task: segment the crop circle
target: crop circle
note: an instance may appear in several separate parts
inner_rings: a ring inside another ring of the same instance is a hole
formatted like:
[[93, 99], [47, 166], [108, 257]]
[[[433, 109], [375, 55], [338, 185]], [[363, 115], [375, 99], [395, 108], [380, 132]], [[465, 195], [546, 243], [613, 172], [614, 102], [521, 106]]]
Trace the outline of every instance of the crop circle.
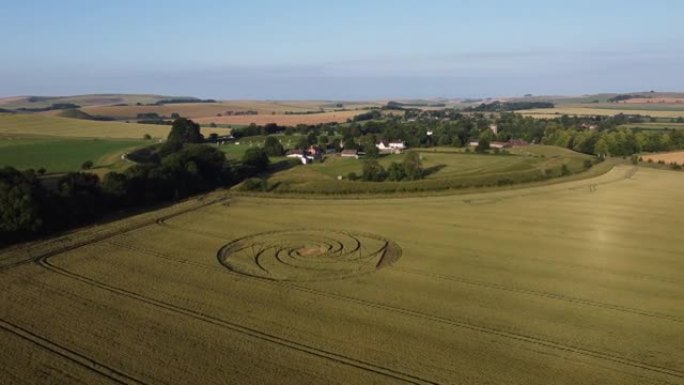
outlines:
[[220, 263], [231, 271], [241, 274], [265, 279], [283, 281], [305, 281], [339, 279], [373, 272], [381, 268], [392, 264], [400, 258], [402, 251], [399, 245], [393, 241], [377, 235], [365, 233], [330, 230], [308, 229], [297, 229], [259, 233], [234, 240], [221, 248], [217, 256]]

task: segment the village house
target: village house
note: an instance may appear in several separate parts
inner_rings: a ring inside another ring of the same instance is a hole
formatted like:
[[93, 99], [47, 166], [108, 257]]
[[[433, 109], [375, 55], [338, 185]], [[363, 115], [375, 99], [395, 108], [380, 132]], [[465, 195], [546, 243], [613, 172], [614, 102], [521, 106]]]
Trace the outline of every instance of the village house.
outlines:
[[501, 149], [511, 147], [510, 143], [506, 142], [495, 141], [491, 142], [490, 143], [490, 148], [495, 149]]
[[[490, 142], [490, 148], [495, 149], [501, 149], [513, 147], [527, 146], [529, 143], [522, 139], [511, 139], [506, 142], [496, 141]], [[477, 147], [479, 144], [479, 140], [470, 141], [468, 145], [471, 147]]]
[[356, 159], [359, 159], [358, 150], [354, 149], [346, 149], [341, 151], [341, 157], [352, 157]]
[[311, 146], [308, 150], [294, 149], [287, 152], [286, 157], [291, 158], [296, 158], [300, 160], [304, 164], [309, 164], [316, 160], [323, 158], [323, 152], [315, 146]]
[[375, 145], [381, 153], [399, 153], [403, 152], [406, 148], [406, 144], [402, 141], [382, 141]]
[[303, 164], [308, 164], [309, 160], [306, 155], [304, 151], [300, 149], [294, 149], [289, 151], [288, 151], [286, 155], [287, 158], [295, 158], [299, 159], [302, 163]]
[[528, 144], [530, 143], [522, 139], [510, 139], [508, 142], [511, 147], [518, 147], [530, 145]]

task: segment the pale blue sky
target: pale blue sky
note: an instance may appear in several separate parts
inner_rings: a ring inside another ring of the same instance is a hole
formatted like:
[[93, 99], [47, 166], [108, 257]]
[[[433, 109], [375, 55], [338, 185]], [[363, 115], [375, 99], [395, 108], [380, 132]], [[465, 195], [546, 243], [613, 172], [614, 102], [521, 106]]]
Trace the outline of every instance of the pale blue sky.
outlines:
[[0, 34], [3, 38], [0, 59], [0, 96], [21, 95], [51, 95], [118, 92], [155, 93], [220, 98], [303, 99], [307, 98], [354, 99], [430, 97], [474, 97], [525, 94], [573, 94], [646, 90], [684, 90], [684, 0], [469, 1], [416, 0], [340, 1], [181, 1], [123, 0], [106, 2], [78, 0], [46, 1], [0, 1]]

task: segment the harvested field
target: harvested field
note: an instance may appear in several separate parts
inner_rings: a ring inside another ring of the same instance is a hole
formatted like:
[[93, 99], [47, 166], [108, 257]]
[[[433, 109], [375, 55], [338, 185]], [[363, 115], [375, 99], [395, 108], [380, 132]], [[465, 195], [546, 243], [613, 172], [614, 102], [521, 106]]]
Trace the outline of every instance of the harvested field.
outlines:
[[613, 116], [617, 114], [642, 115], [646, 115], [659, 118], [673, 118], [684, 117], [684, 104], [676, 109], [651, 109], [643, 108], [639, 109], [631, 108], [621, 108], [621, 106], [598, 107], [582, 106], [564, 106], [553, 108], [522, 110], [516, 112], [524, 115], [542, 119], [555, 118], [565, 115], [590, 116]]
[[676, 152], [660, 153], [650, 154], [646, 154], [641, 156], [644, 161], [648, 161], [657, 162], [662, 161], [669, 165], [670, 164], [675, 163], [680, 165], [684, 165], [684, 151], [678, 151]]
[[633, 98], [618, 102], [617, 104], [684, 104], [684, 98], [678, 97], [654, 97], [652, 98]]
[[275, 123], [282, 126], [295, 126], [299, 124], [310, 124], [331, 123], [333, 122], [342, 123], [355, 116], [364, 113], [365, 111], [351, 110], [353, 111], [338, 111], [308, 114], [277, 114], [255, 115], [245, 115], [214, 117], [200, 117], [193, 120], [201, 124], [206, 125], [213, 123], [224, 125], [248, 125], [253, 123], [259, 125], [263, 125], [271, 123]]
[[[88, 114], [113, 117], [119, 120], [134, 119], [141, 113], [156, 113], [162, 116], [170, 116], [175, 112], [182, 116], [194, 119], [199, 118], [215, 118], [218, 114], [225, 115], [232, 113], [243, 113], [247, 111], [255, 111], [260, 115], [240, 115], [231, 117], [257, 117], [261, 115], [283, 115], [287, 112], [292, 113], [302, 113], [322, 111], [329, 112], [337, 109], [335, 102], [319, 101], [288, 101], [284, 102], [270, 101], [224, 101], [216, 103], [190, 103], [142, 106], [131, 105], [125, 106], [100, 106], [88, 107], [81, 109]], [[375, 104], [369, 103], [347, 103], [346, 108], [354, 109], [367, 107]], [[54, 114], [59, 112], [51, 111], [47, 114]], [[357, 113], [365, 112], [360, 109]], [[292, 115], [296, 116], [306, 116], [304, 115]]]
[[[0, 256], [0, 324], [3, 382], [24, 383], [62, 382], [69, 383], [177, 383], [416, 384], [491, 383], [520, 384], [684, 384], [684, 306], [684, 270], [682, 224], [684, 178], [672, 172], [623, 166], [596, 178], [548, 186], [480, 194], [401, 199], [317, 201], [289, 199], [225, 198], [222, 192], [22, 248], [6, 249]], [[386, 265], [376, 264], [385, 241], [401, 248], [401, 257]]]

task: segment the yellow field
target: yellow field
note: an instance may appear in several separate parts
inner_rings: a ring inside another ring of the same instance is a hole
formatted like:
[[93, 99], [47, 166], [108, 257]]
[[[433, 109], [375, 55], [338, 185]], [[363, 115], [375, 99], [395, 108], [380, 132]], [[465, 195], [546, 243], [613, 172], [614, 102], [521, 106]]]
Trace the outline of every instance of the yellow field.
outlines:
[[[155, 138], [166, 138], [170, 129], [170, 126], [115, 122], [106, 122], [63, 118], [29, 114], [0, 114], [0, 134], [25, 135], [34, 135], [66, 137], [111, 138], [128, 138], [141, 139], [146, 133]], [[203, 128], [201, 132], [205, 135], [216, 132], [223, 136], [229, 133], [229, 129], [213, 128]]]
[[351, 111], [339, 111], [310, 114], [272, 114], [250, 115], [211, 117], [203, 117], [192, 119], [197, 122], [206, 125], [212, 123], [227, 125], [248, 125], [253, 123], [259, 125], [265, 125], [271, 123], [275, 123], [282, 126], [295, 126], [299, 124], [316, 124], [337, 122], [342, 123], [355, 116], [365, 112], [353, 110]]
[[516, 112], [524, 115], [542, 119], [559, 117], [563, 115], [592, 116], [612, 116], [620, 113], [634, 115], [648, 115], [653, 117], [670, 118], [684, 117], [684, 107], [680, 110], [661, 110], [639, 109], [624, 108], [624, 109], [614, 108], [616, 109], [568, 106], [568, 107], [563, 106], [561, 107], [540, 109], [522, 110]]
[[680, 165], [684, 165], [684, 151], [676, 151], [678, 152], [673, 152], [652, 154], [642, 155], [644, 161], [652, 160], [654, 162], [663, 161], [667, 164], [675, 163]]
[[684, 178], [674, 172], [621, 166], [597, 178], [540, 187], [476, 194], [422, 198], [323, 201], [230, 197], [220, 192], [154, 212], [67, 235], [54, 240], [4, 251], [0, 256], [0, 375], [6, 383], [96, 383], [307, 384], [333, 383], [346, 384], [684, 384], [684, 266], [682, 224]]

